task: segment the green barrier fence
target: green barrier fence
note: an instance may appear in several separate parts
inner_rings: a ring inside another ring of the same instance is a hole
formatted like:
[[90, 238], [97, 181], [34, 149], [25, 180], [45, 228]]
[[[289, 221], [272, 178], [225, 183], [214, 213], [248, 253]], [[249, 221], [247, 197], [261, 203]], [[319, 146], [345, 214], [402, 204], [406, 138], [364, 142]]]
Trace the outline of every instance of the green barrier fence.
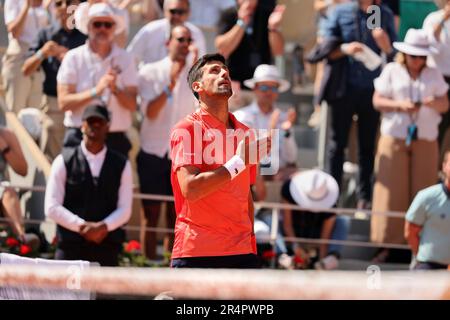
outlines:
[[409, 28], [414, 28], [418, 29], [422, 28], [423, 22], [426, 17], [429, 13], [437, 10], [438, 8], [436, 4], [433, 0], [400, 0], [400, 22], [399, 39], [402, 41], [406, 33]]

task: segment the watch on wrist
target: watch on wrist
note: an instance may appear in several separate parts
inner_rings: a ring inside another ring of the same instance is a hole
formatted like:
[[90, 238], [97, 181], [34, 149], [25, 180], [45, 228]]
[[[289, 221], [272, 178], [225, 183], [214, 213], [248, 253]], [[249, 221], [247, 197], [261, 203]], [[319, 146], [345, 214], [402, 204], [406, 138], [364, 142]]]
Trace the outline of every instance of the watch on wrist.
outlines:
[[291, 135], [291, 131], [289, 130], [284, 130], [284, 136], [285, 138], [289, 138]]
[[170, 86], [165, 86], [163, 90], [163, 91], [166, 95], [168, 99], [169, 98], [172, 96], [172, 93], [169, 87]]
[[237, 25], [243, 29], [247, 28], [246, 27], [246, 23], [241, 19], [239, 19], [236, 21], [236, 25]]
[[94, 99], [98, 97], [98, 95], [96, 87], [93, 87], [90, 91], [90, 95], [92, 99]]
[[35, 54], [41, 62], [42, 61], [45, 59], [45, 56], [42, 50], [40, 48]]

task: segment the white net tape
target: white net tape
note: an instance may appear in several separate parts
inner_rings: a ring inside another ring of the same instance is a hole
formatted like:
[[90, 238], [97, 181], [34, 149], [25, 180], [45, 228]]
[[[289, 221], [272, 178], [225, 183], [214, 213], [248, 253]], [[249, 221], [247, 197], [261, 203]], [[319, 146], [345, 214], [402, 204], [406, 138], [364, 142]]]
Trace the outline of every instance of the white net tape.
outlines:
[[[36, 283], [18, 282], [11, 285], [3, 285], [0, 280], [0, 299], [25, 300], [52, 300], [56, 299], [73, 300], [88, 300], [95, 297], [89, 291], [83, 290], [71, 290], [70, 286], [49, 289], [42, 285]], [[81, 272], [90, 268], [91, 263], [84, 261], [74, 261], [52, 260], [37, 258], [34, 259], [5, 253], [0, 253], [0, 271], [10, 268], [24, 267], [27, 268], [44, 268], [51, 271], [55, 268], [61, 268], [67, 271], [75, 274]]]
[[450, 299], [450, 273], [445, 271], [437, 272], [380, 272], [375, 269], [369, 272], [349, 272], [287, 271], [203, 269], [172, 269], [164, 268], [154, 269], [108, 268], [93, 267], [79, 270], [70, 267], [16, 266], [2, 266], [0, 270], [0, 287], [13, 287], [24, 286], [52, 290], [70, 290], [90, 292], [121, 296], [126, 295], [140, 295], [148, 297], [154, 297], [163, 292], [175, 298], [206, 299], [255, 299], [259, 300], [298, 299]]

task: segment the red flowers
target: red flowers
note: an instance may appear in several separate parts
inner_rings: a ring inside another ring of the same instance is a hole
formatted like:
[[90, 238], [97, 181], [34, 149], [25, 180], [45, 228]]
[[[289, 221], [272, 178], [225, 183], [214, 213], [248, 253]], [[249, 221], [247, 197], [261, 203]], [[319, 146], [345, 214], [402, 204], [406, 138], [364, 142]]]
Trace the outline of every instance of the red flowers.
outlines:
[[135, 252], [137, 251], [138, 253], [141, 249], [141, 246], [139, 242], [135, 240], [132, 240], [128, 242], [125, 247], [125, 251], [129, 253]]
[[19, 254], [25, 256], [30, 254], [33, 250], [29, 245], [23, 244], [17, 239], [13, 237], [8, 237], [5, 242], [4, 242], [9, 249], [9, 252], [15, 254]]
[[6, 245], [10, 248], [15, 247], [20, 245], [18, 244], [20, 244], [18, 240], [12, 237], [8, 237], [6, 240]]
[[297, 265], [301, 265], [305, 263], [305, 261], [301, 256], [295, 255], [294, 258], [294, 263]]
[[18, 237], [15, 235], [8, 229], [4, 230], [0, 228], [0, 252], [10, 253], [11, 254], [24, 256], [33, 257], [38, 254], [37, 249], [35, 249], [31, 246], [25, 243], [24, 237]]
[[262, 253], [262, 255], [263, 259], [268, 260], [270, 260], [274, 258], [275, 256], [276, 258], [276, 252], [272, 250], [267, 250]]
[[30, 246], [23, 244], [20, 247], [20, 254], [22, 255], [26, 255], [30, 253], [31, 253], [32, 249]]

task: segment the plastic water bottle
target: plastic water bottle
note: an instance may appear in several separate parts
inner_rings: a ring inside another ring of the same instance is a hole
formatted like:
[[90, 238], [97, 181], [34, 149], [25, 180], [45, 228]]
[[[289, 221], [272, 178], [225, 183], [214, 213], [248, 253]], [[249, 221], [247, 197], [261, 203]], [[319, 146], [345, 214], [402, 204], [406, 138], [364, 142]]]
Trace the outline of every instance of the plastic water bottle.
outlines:
[[366, 68], [372, 71], [376, 70], [381, 65], [383, 61], [382, 58], [367, 46], [363, 44], [363, 51], [359, 52], [357, 52], [354, 56], [355, 59], [362, 62]]

